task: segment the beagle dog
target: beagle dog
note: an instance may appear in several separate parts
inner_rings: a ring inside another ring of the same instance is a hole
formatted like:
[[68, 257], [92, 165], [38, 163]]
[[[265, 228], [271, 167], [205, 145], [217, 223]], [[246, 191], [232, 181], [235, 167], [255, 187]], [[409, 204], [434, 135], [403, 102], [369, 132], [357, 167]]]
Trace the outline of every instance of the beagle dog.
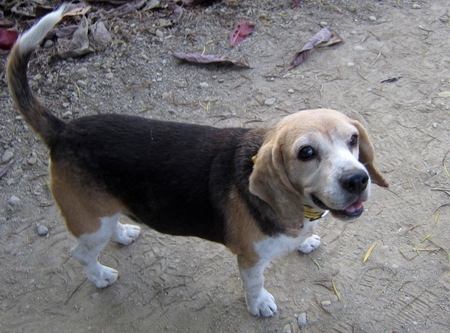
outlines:
[[248, 311], [253, 315], [271, 316], [278, 311], [273, 296], [265, 290], [263, 273], [270, 260], [288, 251], [311, 252], [320, 245], [320, 237], [314, 234], [317, 221], [329, 211], [333, 217], [346, 221], [355, 219], [363, 213], [363, 202], [369, 198], [371, 182], [383, 187], [389, 184], [374, 165], [374, 149], [363, 126], [339, 112], [327, 109], [303, 111], [287, 116], [273, 127], [264, 129], [220, 128], [154, 120], [129, 115], [105, 114], [83, 117], [67, 122], [56, 117], [34, 96], [28, 84], [27, 67], [32, 52], [64, 15], [67, 7], [63, 6], [48, 14], [29, 30], [20, 36], [10, 54], [7, 67], [7, 78], [14, 103], [25, 121], [49, 148], [51, 181], [51, 191], [69, 230], [78, 243], [71, 254], [82, 264], [88, 279], [101, 289], [116, 282], [119, 272], [98, 262], [98, 255], [110, 239], [127, 246], [138, 238], [140, 231], [138, 226], [119, 223], [120, 214], [125, 214], [157, 231], [173, 235], [194, 236], [225, 245], [235, 254], [244, 286]]

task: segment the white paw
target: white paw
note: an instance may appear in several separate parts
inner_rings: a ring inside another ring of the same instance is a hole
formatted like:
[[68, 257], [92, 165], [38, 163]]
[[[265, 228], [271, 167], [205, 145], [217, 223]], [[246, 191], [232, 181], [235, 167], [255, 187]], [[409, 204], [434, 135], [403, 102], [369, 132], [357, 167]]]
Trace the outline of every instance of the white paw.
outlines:
[[321, 240], [320, 236], [316, 235], [313, 234], [313, 235], [309, 237], [299, 246], [298, 250], [302, 252], [307, 254], [310, 253], [316, 249], [321, 245]]
[[97, 288], [104, 288], [112, 284], [117, 280], [118, 276], [118, 271], [112, 268], [98, 264], [93, 270], [86, 270], [87, 278], [95, 284]]
[[116, 228], [113, 234], [113, 239], [117, 242], [124, 245], [128, 245], [130, 244], [138, 238], [141, 230], [142, 229], [138, 226], [128, 224], [124, 224], [118, 223]]
[[263, 288], [259, 295], [247, 297], [247, 306], [248, 310], [252, 315], [259, 316], [260, 314], [265, 317], [272, 317], [277, 311], [277, 307], [275, 303], [274, 297]]

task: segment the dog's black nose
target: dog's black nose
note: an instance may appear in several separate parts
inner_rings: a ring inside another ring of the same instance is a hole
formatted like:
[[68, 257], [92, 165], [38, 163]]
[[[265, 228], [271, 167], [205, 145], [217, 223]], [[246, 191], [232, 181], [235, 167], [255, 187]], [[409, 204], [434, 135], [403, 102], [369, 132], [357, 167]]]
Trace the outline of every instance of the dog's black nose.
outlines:
[[362, 171], [357, 171], [359, 172], [352, 173], [341, 178], [341, 186], [346, 190], [351, 193], [360, 193], [364, 191], [367, 187], [368, 182], [369, 178], [366, 172]]

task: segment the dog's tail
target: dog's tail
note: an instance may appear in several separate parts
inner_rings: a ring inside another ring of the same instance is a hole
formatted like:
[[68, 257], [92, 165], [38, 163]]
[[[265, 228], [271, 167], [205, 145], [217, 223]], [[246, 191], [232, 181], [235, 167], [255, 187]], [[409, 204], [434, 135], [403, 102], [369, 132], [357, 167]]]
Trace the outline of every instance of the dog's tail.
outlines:
[[61, 19], [67, 10], [67, 5], [63, 5], [56, 10], [48, 14], [44, 17], [30, 29], [21, 35], [17, 40], [10, 54], [7, 66], [7, 77], [10, 91], [15, 104], [21, 115], [28, 125], [38, 134], [45, 144], [51, 147], [57, 136], [65, 128], [66, 123], [52, 114], [49, 109], [42, 104], [33, 94], [28, 83], [27, 72], [28, 62], [33, 51], [42, 41], [47, 34]]

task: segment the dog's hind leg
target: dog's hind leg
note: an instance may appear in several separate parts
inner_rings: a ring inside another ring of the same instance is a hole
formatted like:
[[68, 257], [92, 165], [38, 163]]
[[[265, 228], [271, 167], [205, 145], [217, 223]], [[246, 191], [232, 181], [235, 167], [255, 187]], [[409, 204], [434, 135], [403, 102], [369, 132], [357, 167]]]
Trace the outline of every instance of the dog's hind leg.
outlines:
[[114, 269], [110, 267], [102, 265], [98, 262], [98, 257], [101, 250], [106, 246], [112, 235], [116, 233], [120, 213], [113, 216], [100, 218], [101, 226], [99, 230], [90, 234], [84, 234], [77, 238], [77, 244], [72, 253], [73, 257], [77, 259], [83, 266], [88, 279], [94, 283], [99, 288], [104, 288], [114, 283], [118, 277], [118, 272]]
[[51, 187], [52, 193], [60, 209], [62, 215], [66, 221], [66, 225], [71, 234], [77, 239], [77, 245], [73, 250], [72, 254], [83, 266], [87, 276], [97, 287], [102, 288], [115, 283], [119, 272], [109, 267], [101, 265], [98, 261], [99, 253], [107, 244], [111, 237], [116, 241], [125, 245], [129, 244], [139, 236], [139, 227], [119, 224], [118, 220], [122, 212], [126, 211], [125, 206], [115, 197], [97, 185], [82, 172], [72, 167], [65, 162], [52, 162], [50, 168], [52, 178]]

